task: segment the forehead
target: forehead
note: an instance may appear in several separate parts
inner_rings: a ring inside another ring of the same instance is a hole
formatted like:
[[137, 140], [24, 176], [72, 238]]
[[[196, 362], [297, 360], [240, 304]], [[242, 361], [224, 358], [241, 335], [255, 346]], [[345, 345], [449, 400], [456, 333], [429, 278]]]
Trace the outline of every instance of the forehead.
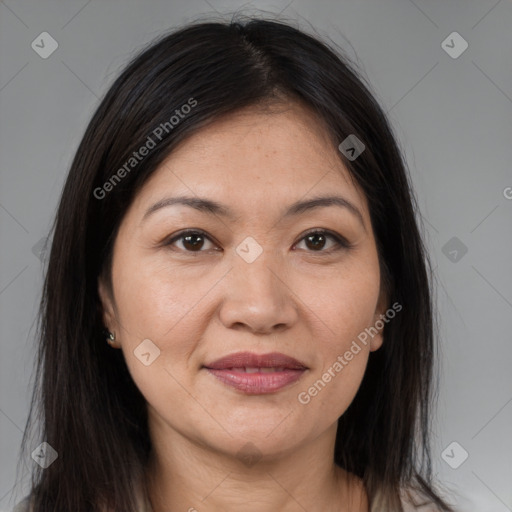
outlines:
[[238, 205], [258, 211], [270, 201], [290, 203], [310, 193], [314, 195], [338, 192], [364, 210], [366, 206], [364, 195], [343, 164], [338, 153], [325, 128], [314, 114], [302, 107], [294, 104], [287, 104], [269, 111], [251, 107], [217, 119], [190, 136], [177, 147], [152, 175], [139, 193], [133, 206], [139, 209], [169, 193], [175, 193], [211, 197], [225, 203]]

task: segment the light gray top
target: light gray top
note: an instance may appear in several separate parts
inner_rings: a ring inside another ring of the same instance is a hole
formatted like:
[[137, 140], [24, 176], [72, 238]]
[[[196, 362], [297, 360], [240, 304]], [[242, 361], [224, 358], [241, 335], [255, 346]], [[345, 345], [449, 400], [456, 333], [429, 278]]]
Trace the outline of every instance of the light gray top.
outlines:
[[[404, 512], [439, 512], [438, 508], [432, 505], [426, 505], [418, 507], [414, 507], [409, 500], [402, 497], [402, 503], [404, 507]], [[140, 506], [138, 510], [141, 512], [153, 512], [150, 502], [145, 494], [139, 492], [138, 494], [139, 502]], [[34, 512], [30, 506], [30, 496], [26, 496], [23, 500], [16, 505], [12, 511], [13, 512]]]
[[30, 510], [30, 500], [29, 496], [27, 496], [20, 502], [15, 506], [12, 512], [29, 512]]

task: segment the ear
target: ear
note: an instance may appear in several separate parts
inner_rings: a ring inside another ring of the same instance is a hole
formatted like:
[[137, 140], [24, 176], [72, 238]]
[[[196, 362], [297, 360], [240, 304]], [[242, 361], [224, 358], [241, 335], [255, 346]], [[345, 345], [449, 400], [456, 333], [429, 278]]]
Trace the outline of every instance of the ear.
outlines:
[[[101, 304], [103, 325], [111, 332], [115, 333], [117, 338], [119, 332], [118, 325], [116, 319], [115, 311], [111, 295], [108, 290], [101, 276], [98, 279], [98, 292]], [[120, 348], [119, 342], [117, 341], [109, 342], [112, 347]]]
[[379, 297], [375, 313], [372, 327], [373, 327], [378, 331], [377, 334], [372, 337], [370, 345], [370, 351], [376, 351], [382, 346], [383, 342], [383, 332], [386, 322], [385, 314], [388, 308], [388, 299], [387, 294], [382, 286], [381, 287]]

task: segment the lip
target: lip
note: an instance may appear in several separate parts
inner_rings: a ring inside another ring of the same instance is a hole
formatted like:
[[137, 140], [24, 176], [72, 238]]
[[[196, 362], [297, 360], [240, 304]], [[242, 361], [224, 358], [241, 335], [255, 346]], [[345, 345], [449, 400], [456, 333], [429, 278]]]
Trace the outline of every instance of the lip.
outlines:
[[[302, 363], [294, 358], [281, 353], [256, 354], [249, 352], [238, 352], [221, 358], [213, 362], [204, 365], [205, 369], [225, 384], [247, 394], [264, 394], [276, 392], [300, 379], [308, 368]], [[261, 369], [276, 368], [279, 370], [270, 372]], [[245, 368], [257, 369], [257, 371], [245, 372]]]

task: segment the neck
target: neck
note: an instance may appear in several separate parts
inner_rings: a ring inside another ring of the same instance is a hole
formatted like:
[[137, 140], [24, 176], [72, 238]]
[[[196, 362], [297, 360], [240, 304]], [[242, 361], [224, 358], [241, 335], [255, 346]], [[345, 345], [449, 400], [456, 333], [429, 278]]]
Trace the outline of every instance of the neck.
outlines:
[[190, 512], [240, 510], [247, 512], [296, 512], [306, 510], [310, 512], [367, 512], [368, 506], [364, 487], [361, 481], [335, 464], [332, 457], [336, 424], [332, 429], [311, 442], [287, 454], [276, 457], [262, 457], [258, 460], [244, 462], [237, 458], [198, 444], [176, 433], [152, 445], [160, 448], [152, 452], [147, 474], [148, 497], [154, 512], [186, 511]]

